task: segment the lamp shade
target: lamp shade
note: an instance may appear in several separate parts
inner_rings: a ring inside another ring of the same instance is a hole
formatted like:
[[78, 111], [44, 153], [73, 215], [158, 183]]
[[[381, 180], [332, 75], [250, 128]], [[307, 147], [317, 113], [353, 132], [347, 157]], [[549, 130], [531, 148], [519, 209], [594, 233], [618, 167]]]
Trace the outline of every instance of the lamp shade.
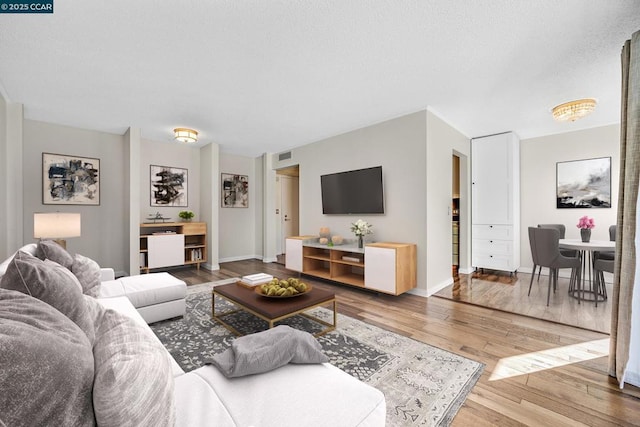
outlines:
[[174, 128], [174, 137], [176, 140], [188, 143], [193, 143], [197, 142], [198, 132], [192, 129], [186, 128]]
[[55, 239], [75, 237], [81, 236], [81, 213], [64, 213], [56, 212], [54, 213], [34, 213], [34, 238], [50, 238]]

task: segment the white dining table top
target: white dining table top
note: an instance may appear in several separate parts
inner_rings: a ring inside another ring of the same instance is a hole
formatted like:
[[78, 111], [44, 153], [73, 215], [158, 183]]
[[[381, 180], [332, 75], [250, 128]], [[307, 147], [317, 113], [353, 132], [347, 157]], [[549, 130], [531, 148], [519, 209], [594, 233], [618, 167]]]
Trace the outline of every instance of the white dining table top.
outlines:
[[591, 240], [588, 242], [584, 242], [580, 239], [559, 239], [559, 247], [565, 249], [581, 250], [598, 251], [611, 251], [615, 250], [615, 241], [601, 240]]

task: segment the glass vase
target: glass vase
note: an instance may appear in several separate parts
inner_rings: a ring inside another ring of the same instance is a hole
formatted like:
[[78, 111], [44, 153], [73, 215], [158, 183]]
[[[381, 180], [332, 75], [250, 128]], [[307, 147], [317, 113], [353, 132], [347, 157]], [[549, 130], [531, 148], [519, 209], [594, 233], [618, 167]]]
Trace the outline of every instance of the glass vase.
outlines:
[[359, 236], [358, 237], [358, 248], [363, 248], [363, 236], [361, 235]]
[[591, 229], [582, 229], [580, 230], [581, 238], [582, 242], [588, 243], [590, 241], [591, 233]]

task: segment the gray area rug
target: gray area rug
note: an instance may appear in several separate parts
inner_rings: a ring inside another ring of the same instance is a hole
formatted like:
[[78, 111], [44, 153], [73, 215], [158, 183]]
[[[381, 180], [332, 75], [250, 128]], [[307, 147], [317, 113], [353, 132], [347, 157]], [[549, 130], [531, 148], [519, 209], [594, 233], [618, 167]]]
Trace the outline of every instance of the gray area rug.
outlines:
[[[339, 314], [337, 330], [317, 338], [332, 364], [380, 390], [385, 394], [387, 405], [387, 426], [448, 426], [485, 368], [483, 364], [469, 359]], [[179, 364], [186, 372], [204, 365], [204, 360], [227, 349], [235, 337], [228, 330], [211, 319], [211, 294], [210, 285], [199, 292], [187, 294], [187, 313], [185, 317], [163, 321], [151, 325], [152, 329]], [[267, 323], [243, 311], [225, 317], [226, 321], [243, 333], [251, 333], [267, 329]], [[281, 322], [293, 327], [313, 333], [324, 328], [320, 325], [300, 315]], [[332, 313], [329, 309], [317, 308], [312, 311], [313, 315], [332, 322]], [[223, 300], [216, 299], [216, 311], [232, 309], [232, 305]]]

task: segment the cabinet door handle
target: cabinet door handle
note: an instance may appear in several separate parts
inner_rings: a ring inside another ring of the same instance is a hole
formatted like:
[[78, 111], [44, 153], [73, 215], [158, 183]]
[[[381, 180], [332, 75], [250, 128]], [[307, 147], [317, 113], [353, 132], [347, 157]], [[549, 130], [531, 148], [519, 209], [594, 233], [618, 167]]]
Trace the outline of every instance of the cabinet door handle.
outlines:
[[492, 224], [491, 226], [490, 224], [489, 228], [493, 228]]
[[490, 240], [490, 243], [493, 243], [493, 240]]

